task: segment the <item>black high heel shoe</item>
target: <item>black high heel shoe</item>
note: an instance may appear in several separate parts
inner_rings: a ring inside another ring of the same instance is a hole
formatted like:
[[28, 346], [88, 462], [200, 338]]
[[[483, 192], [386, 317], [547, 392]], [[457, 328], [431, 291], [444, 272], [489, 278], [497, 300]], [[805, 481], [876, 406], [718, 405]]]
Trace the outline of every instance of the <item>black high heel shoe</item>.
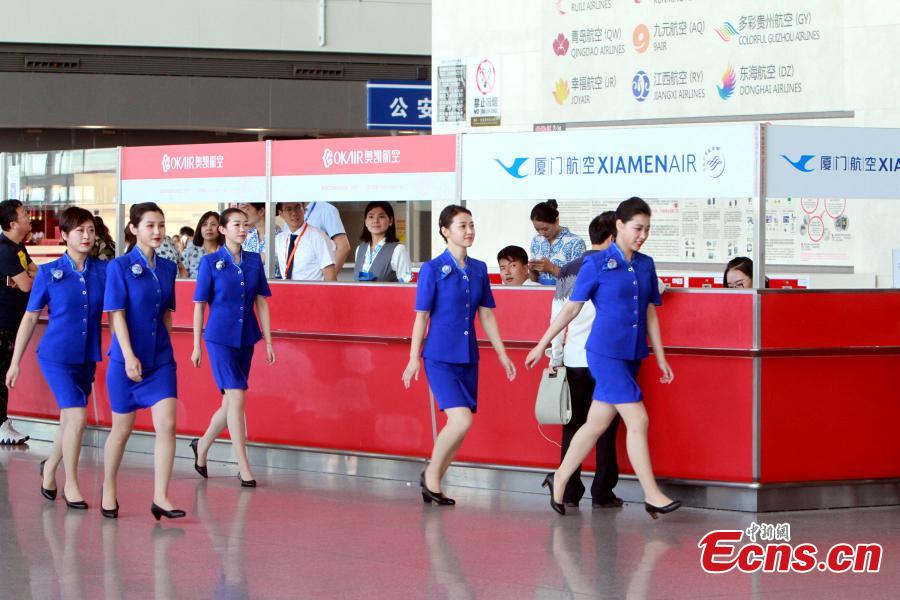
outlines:
[[542, 487], [549, 487], [550, 495], [550, 505], [554, 511], [561, 515], [565, 515], [566, 513], [564, 504], [555, 502], [553, 495], [553, 491], [554, 473], [548, 473], [542, 483]]
[[89, 508], [87, 503], [83, 500], [79, 501], [70, 501], [66, 496], [63, 490], [62, 496], [68, 508], [72, 509], [85, 510]]
[[667, 514], [673, 512], [681, 507], [681, 502], [676, 500], [662, 507], [655, 506], [645, 502], [645, 510], [653, 519], [657, 519], [659, 514]]
[[241, 486], [244, 487], [253, 488], [257, 487], [257, 481], [254, 479], [248, 480], [244, 480], [238, 472], [237, 477], [240, 481]]
[[428, 489], [425, 482], [425, 472], [423, 471], [420, 476], [420, 484], [423, 502], [427, 504], [433, 502], [439, 505], [455, 505], [455, 500], [446, 496], [442, 493], [435, 493]]
[[193, 452], [195, 458], [194, 465], [195, 470], [204, 478], [208, 478], [208, 473], [207, 466], [200, 466], [198, 463], [198, 448], [199, 438], [193, 438], [189, 444]]
[[185, 511], [179, 509], [167, 510], [159, 507], [155, 502], [151, 504], [151, 513], [158, 522], [163, 516], [169, 519], [175, 519], [185, 517], [186, 515]]
[[119, 504], [117, 500], [115, 509], [106, 509], [103, 507], [102, 500], [103, 490], [101, 486], [101, 499], [100, 510], [103, 517], [111, 519], [117, 519], [119, 510]]
[[43, 487], [43, 476], [45, 463], [48, 461], [46, 459], [40, 462], [41, 491], [42, 496], [49, 500], [54, 501], [57, 496], [57, 489], [50, 490]]

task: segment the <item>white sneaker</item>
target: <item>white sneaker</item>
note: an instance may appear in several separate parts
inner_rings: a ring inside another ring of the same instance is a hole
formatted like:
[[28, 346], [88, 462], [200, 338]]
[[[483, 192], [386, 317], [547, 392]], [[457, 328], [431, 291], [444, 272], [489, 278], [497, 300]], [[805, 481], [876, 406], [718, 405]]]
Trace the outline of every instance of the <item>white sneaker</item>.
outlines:
[[10, 419], [8, 419], [1, 424], [0, 425], [0, 444], [5, 445], [16, 445], [21, 444], [30, 439], [30, 436], [22, 434], [13, 427]]

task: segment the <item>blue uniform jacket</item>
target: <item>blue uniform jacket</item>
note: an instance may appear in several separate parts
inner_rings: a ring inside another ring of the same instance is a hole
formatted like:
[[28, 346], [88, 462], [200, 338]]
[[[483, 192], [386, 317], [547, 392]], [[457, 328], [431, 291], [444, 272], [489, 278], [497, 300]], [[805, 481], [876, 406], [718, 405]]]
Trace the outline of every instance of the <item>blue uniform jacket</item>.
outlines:
[[471, 364], [476, 362], [479, 356], [473, 320], [479, 306], [492, 308], [496, 306], [491, 290], [486, 263], [467, 257], [465, 271], [459, 268], [448, 249], [436, 258], [422, 265], [418, 276], [415, 310], [421, 312], [430, 312], [430, 323], [422, 355], [428, 359], [450, 363]]
[[84, 271], [77, 272], [68, 256], [63, 256], [58, 259], [40, 266], [36, 275], [27, 307], [28, 312], [40, 312], [44, 307], [48, 307], [49, 323], [37, 349], [38, 356], [43, 360], [67, 364], [79, 364], [101, 361], [101, 321], [107, 269], [107, 262], [86, 258]]
[[[173, 351], [169, 335], [164, 322], [166, 312], [175, 310], [174, 288], [177, 269], [175, 262], [155, 256], [156, 271], [150, 269], [142, 251], [136, 246], [130, 252], [109, 263], [104, 299], [104, 312], [124, 310], [132, 349], [144, 369], [152, 369], [174, 362]], [[116, 335], [114, 335], [108, 354], [113, 361], [124, 362], [124, 357]]]
[[596, 315], [585, 348], [600, 355], [625, 360], [643, 359], [648, 355], [647, 334], [647, 307], [650, 302], [657, 306], [662, 304], [654, 261], [648, 256], [635, 251], [629, 265], [618, 246], [614, 242], [610, 248], [585, 257], [570, 299], [579, 302], [592, 301], [596, 309]]
[[207, 341], [232, 347], [251, 346], [261, 339], [262, 335], [254, 310], [254, 303], [258, 295], [269, 297], [271, 292], [266, 279], [260, 254], [252, 252], [242, 252], [240, 265], [235, 264], [231, 252], [224, 245], [217, 251], [201, 258], [193, 301], [209, 303], [210, 311], [204, 334]]

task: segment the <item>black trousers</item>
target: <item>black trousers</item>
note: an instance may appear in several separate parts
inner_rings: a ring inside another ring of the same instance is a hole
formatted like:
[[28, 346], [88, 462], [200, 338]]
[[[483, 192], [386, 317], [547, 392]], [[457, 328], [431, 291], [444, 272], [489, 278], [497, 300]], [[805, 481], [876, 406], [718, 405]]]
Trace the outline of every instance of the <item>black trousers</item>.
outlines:
[[6, 373], [9, 368], [13, 354], [16, 331], [3, 328], [0, 328], [0, 425], [7, 420], [8, 395], [8, 389], [5, 383]]
[[[592, 503], [599, 503], [611, 500], [614, 496], [613, 489], [618, 481], [618, 466], [616, 456], [616, 435], [620, 418], [617, 414], [604, 433], [599, 439], [596, 446], [596, 471], [591, 487]], [[586, 421], [593, 399], [595, 381], [587, 367], [567, 367], [566, 373], [571, 395], [573, 412], [571, 421], [563, 427], [561, 456], [564, 457], [573, 437], [577, 431]], [[563, 500], [568, 503], [578, 503], [586, 492], [580, 476], [581, 472], [580, 466], [568, 481]]]

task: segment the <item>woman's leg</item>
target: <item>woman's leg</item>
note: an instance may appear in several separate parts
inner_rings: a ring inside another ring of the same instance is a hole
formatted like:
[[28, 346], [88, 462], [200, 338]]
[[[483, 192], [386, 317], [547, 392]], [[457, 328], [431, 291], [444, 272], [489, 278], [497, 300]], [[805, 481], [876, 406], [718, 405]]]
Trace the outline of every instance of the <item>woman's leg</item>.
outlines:
[[154, 462], [154, 503], [166, 510], [173, 510], [174, 508], [168, 497], [168, 488], [173, 467], [175, 452], [176, 398], [171, 397], [160, 401], [153, 405], [151, 410], [155, 433]]
[[581, 465], [588, 453], [592, 450], [603, 433], [616, 415], [616, 409], [610, 404], [601, 401], [593, 400], [586, 421], [578, 430], [572, 438], [567, 452], [554, 477], [553, 496], [555, 502], [562, 503], [566, 487], [570, 478]]
[[66, 498], [72, 501], [84, 500], [78, 483], [77, 472], [83, 433], [86, 425], [86, 408], [80, 407], [61, 409], [61, 423], [64, 419], [63, 434], [61, 443], [62, 449], [62, 455], [66, 476], [66, 481], [64, 489]]
[[448, 408], [444, 411], [448, 421], [436, 438], [430, 462], [425, 472], [426, 485], [432, 492], [441, 493], [440, 481], [453, 459], [472, 423], [473, 417], [471, 409], [462, 407]]
[[65, 411], [61, 409], [59, 425], [54, 435], [52, 447], [44, 466], [42, 487], [49, 490], [56, 490], [56, 472], [62, 459], [62, 441], [65, 429]]
[[245, 480], [252, 480], [253, 478], [246, 447], [245, 395], [245, 391], [240, 389], [225, 389], [225, 395], [227, 402], [227, 424], [232, 443], [234, 453], [237, 460], [241, 478]]
[[643, 402], [638, 402], [615, 405], [627, 427], [627, 450], [630, 461], [644, 493], [646, 502], [656, 506], [665, 506], [672, 501], [659, 489], [653, 474], [649, 452], [648, 439], [648, 433], [649, 419]]
[[222, 398], [222, 402], [220, 406], [213, 415], [206, 431], [200, 439], [199, 437], [197, 452], [198, 456], [197, 463], [200, 466], [206, 466], [208, 452], [214, 442], [224, 430], [228, 423], [227, 419], [228, 411], [228, 395], [224, 394]]
[[113, 412], [111, 430], [107, 438], [104, 449], [104, 475], [102, 507], [109, 509], [116, 509], [117, 489], [117, 473], [122, 460], [126, 444], [130, 436], [136, 416], [135, 412], [122, 414]]

